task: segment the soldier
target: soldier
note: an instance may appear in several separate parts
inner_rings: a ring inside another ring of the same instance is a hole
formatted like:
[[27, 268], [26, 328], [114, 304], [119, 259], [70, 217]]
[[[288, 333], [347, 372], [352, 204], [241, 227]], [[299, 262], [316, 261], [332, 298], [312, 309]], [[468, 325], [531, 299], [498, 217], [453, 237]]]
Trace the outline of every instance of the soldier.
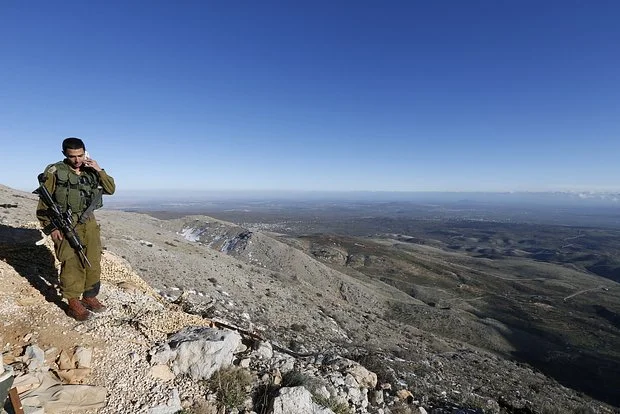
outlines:
[[37, 215], [45, 234], [51, 235], [54, 243], [56, 257], [61, 262], [60, 285], [63, 297], [68, 300], [68, 315], [79, 321], [86, 320], [90, 315], [89, 311], [98, 312], [105, 310], [105, 306], [97, 299], [100, 287], [101, 259], [101, 250], [100, 227], [96, 221], [93, 211], [102, 206], [102, 194], [113, 194], [115, 190], [114, 179], [104, 171], [95, 160], [87, 157], [83, 140], [72, 137], [63, 140], [62, 149], [65, 159], [47, 167], [43, 174], [43, 182], [55, 202], [65, 212], [71, 210], [73, 223], [77, 223], [75, 230], [85, 249], [85, 255], [90, 265], [78, 255], [77, 251], [72, 248], [60, 229], [56, 228], [50, 219], [48, 207], [42, 199], [37, 208]]

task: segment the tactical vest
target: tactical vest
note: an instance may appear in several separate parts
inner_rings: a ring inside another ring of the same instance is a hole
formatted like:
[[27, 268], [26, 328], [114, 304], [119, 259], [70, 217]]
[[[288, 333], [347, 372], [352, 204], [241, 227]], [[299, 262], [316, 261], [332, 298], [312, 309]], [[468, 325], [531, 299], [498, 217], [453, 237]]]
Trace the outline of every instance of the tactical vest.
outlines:
[[[62, 161], [52, 165], [55, 167], [56, 185], [53, 197], [65, 212], [70, 208], [72, 212], [78, 215], [84, 212], [90, 205], [99, 187], [99, 178], [97, 174], [94, 170], [88, 169], [82, 170], [80, 176], [71, 170], [68, 165]], [[102, 197], [99, 197], [95, 209], [102, 207]]]

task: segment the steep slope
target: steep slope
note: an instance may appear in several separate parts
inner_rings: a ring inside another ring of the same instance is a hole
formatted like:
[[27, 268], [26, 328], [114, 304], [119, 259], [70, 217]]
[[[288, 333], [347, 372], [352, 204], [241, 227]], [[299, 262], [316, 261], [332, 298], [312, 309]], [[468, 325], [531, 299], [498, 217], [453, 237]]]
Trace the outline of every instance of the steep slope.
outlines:
[[[395, 305], [389, 316], [407, 324], [423, 327], [428, 331], [490, 350], [506, 357], [526, 362], [559, 380], [564, 384], [618, 404], [617, 396], [620, 374], [620, 326], [617, 322], [620, 303], [620, 288], [617, 283], [573, 266], [536, 260], [527, 257], [501, 256], [491, 259], [474, 254], [470, 255], [420, 243], [405, 242], [390, 235], [375, 239], [338, 236], [313, 235], [301, 237], [309, 254], [343, 272], [356, 275], [361, 272], [369, 278], [391, 284], [428, 305], [426, 309], [405, 304]], [[299, 246], [299, 240], [286, 237], [284, 241]]]
[[[430, 306], [383, 282], [377, 283], [362, 273], [340, 272], [318, 261], [311, 256], [261, 233], [240, 236], [247, 231], [206, 217], [194, 217], [178, 221], [161, 221], [145, 215], [104, 210], [97, 214], [102, 227], [107, 260], [124, 265], [121, 279], [134, 272], [154, 288], [152, 305], [125, 296], [115, 285], [118, 279], [108, 279], [103, 289], [111, 308], [109, 314], [92, 325], [75, 324], [65, 319], [55, 304], [53, 310], [32, 308], [38, 306], [50, 289], [47, 283], [38, 281], [43, 270], [43, 280], [53, 280], [49, 248], [32, 244], [40, 237], [34, 221], [34, 196], [0, 186], [0, 204], [19, 205], [0, 210], [0, 250], [3, 260], [2, 275], [10, 277], [17, 287], [14, 293], [26, 288], [25, 280], [40, 293], [31, 290], [31, 298], [26, 305], [5, 300], [2, 305], [7, 315], [20, 305], [27, 314], [52, 315], [66, 338], [76, 335], [84, 341], [84, 326], [98, 334], [98, 328], [120, 328], [115, 335], [102, 334], [89, 341], [104, 350], [114, 349], [122, 331], [132, 332], [128, 339], [139, 344], [144, 341], [144, 316], [141, 311], [147, 308], [180, 326], [202, 320], [171, 315], [169, 319], [163, 316], [170, 310], [162, 298], [175, 300], [189, 310], [210, 318], [239, 326], [270, 340], [276, 345], [301, 353], [311, 353], [317, 358], [336, 353], [359, 359], [395, 387], [412, 389], [420, 401], [453, 401], [487, 408], [491, 412], [522, 410], [526, 412], [541, 412], [552, 407], [564, 412], [577, 408], [589, 407], [596, 412], [612, 412], [606, 405], [580, 395], [524, 365], [516, 364], [461, 341], [442, 337], [428, 332], [423, 325], [415, 326], [390, 316], [395, 302], [412, 312], [434, 312]], [[195, 237], [187, 239], [188, 229], [213, 222], [225, 232], [214, 249], [215, 236], [201, 240]], [[171, 327], [153, 329], [151, 341], [174, 331]], [[114, 363], [108, 360], [110, 376], [100, 379], [104, 383], [113, 383]], [[25, 318], [37, 332], [44, 332], [36, 318]], [[16, 347], [23, 343], [23, 337], [16, 333], [11, 339]], [[134, 352], [143, 356], [147, 345], [139, 345]], [[134, 370], [125, 370], [123, 375], [143, 375]], [[157, 390], [163, 395], [172, 389], [164, 387]], [[55, 332], [46, 333], [48, 342]], [[16, 329], [3, 331], [7, 336]], [[20, 333], [29, 329], [27, 322]]]

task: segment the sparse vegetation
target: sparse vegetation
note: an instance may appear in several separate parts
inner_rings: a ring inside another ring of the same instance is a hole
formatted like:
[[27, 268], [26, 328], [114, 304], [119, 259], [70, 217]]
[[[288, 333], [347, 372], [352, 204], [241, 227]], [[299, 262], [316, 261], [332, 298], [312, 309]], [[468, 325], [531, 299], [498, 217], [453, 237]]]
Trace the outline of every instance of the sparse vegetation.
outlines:
[[307, 329], [307, 326], [304, 324], [293, 323], [290, 327], [290, 329], [297, 332], [304, 331]]
[[243, 405], [247, 398], [253, 382], [252, 374], [248, 370], [237, 367], [231, 367], [222, 369], [216, 372], [207, 382], [208, 389], [216, 395], [217, 402], [222, 406], [228, 408], [236, 408]]
[[353, 412], [349, 405], [333, 397], [327, 398], [314, 394], [312, 396], [314, 402], [319, 405], [323, 407], [328, 408], [336, 414], [353, 414]]
[[282, 380], [281, 385], [283, 387], [290, 387], [303, 386], [307, 384], [309, 380], [309, 376], [299, 371], [294, 370], [286, 373], [282, 376]]
[[270, 407], [271, 403], [273, 399], [277, 394], [277, 390], [279, 389], [279, 386], [272, 384], [261, 384], [256, 388], [252, 397], [253, 405], [253, 410], [259, 414], [266, 414]]

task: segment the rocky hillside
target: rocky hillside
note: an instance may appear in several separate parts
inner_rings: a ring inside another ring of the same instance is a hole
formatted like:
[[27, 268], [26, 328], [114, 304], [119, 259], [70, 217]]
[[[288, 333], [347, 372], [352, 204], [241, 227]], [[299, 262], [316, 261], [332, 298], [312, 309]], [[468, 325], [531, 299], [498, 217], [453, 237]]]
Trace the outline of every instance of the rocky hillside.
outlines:
[[442, 337], [389, 317], [395, 304], [424, 312], [427, 305], [387, 284], [336, 271], [312, 257], [261, 232], [252, 232], [205, 216], [163, 221], [141, 214], [101, 210], [97, 216], [102, 227], [104, 247], [102, 299], [108, 310], [80, 323], [67, 318], [57, 287], [57, 268], [48, 239], [42, 239], [34, 214], [36, 197], [0, 185], [0, 310], [3, 322], [0, 332], [4, 364], [12, 373], [28, 412], [59, 412], [70, 410], [103, 413], [354, 413], [488, 412], [551, 413], [579, 412], [612, 413], [614, 408], [564, 387], [524, 364], [517, 364], [462, 341]]

